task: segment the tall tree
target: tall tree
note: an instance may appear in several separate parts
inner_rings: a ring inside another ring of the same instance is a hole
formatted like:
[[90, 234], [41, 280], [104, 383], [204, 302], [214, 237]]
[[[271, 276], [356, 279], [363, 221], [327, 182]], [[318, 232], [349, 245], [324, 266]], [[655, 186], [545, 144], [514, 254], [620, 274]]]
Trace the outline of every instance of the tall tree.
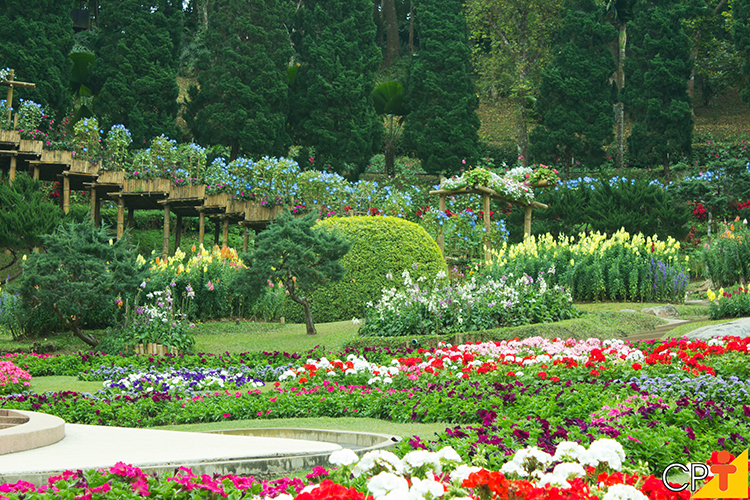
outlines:
[[64, 116], [70, 108], [72, 101], [68, 88], [68, 83], [72, 62], [67, 56], [73, 44], [73, 25], [70, 15], [74, 0], [6, 0], [0, 3], [0, 60], [3, 66], [14, 69], [16, 80], [36, 83], [36, 88], [14, 93], [15, 109], [17, 109], [17, 98], [40, 102], [49, 115]]
[[614, 119], [616, 127], [616, 144], [615, 165], [620, 170], [624, 164], [625, 134], [624, 107], [621, 93], [625, 84], [625, 68], [627, 37], [627, 26], [633, 16], [633, 7], [638, 0], [608, 0], [606, 4], [607, 16], [616, 27], [618, 32], [617, 42], [613, 46], [613, 53], [616, 63], [615, 81], [618, 93], [614, 108]]
[[286, 27], [291, 19], [293, 4], [291, 0], [217, 0], [211, 4], [205, 36], [207, 52], [198, 59], [198, 86], [190, 87], [185, 119], [196, 139], [203, 145], [222, 144], [230, 147], [232, 160], [240, 154], [256, 157], [267, 155], [281, 156], [291, 144], [286, 128], [288, 109], [288, 92], [287, 69], [293, 53]]
[[293, 39], [300, 63], [292, 88], [290, 122], [296, 143], [306, 147], [315, 147], [315, 164], [327, 165], [340, 172], [350, 170], [361, 172], [381, 142], [382, 126], [375, 114], [370, 93], [374, 85], [374, 74], [382, 57], [375, 41], [376, 28], [372, 18], [370, 0], [306, 0], [296, 15]]
[[176, 80], [179, 57], [179, 46], [182, 28], [182, 4], [180, 0], [109, 0], [100, 6], [98, 24], [100, 30], [96, 41], [97, 57], [93, 70], [92, 78], [100, 89], [96, 110], [100, 125], [106, 130], [114, 124], [124, 124], [131, 132], [134, 143], [138, 145], [162, 134], [172, 136], [176, 133], [177, 101], [179, 90]]
[[595, 168], [604, 158], [603, 146], [611, 142], [613, 136], [612, 95], [612, 85], [609, 80], [615, 67], [614, 59], [607, 46], [616, 38], [616, 32], [611, 25], [601, 22], [603, 11], [591, 0], [582, 0], [566, 5], [558, 43], [553, 47], [554, 57], [550, 64], [543, 70], [539, 98], [536, 108], [542, 122], [531, 132], [531, 146], [536, 156], [547, 161], [563, 158], [567, 178], [574, 157]]
[[528, 165], [528, 103], [538, 88], [541, 72], [549, 57], [549, 50], [559, 26], [559, 11], [562, 0], [467, 0], [467, 14], [476, 53], [481, 62], [479, 66], [481, 76], [493, 82], [502, 79], [499, 84], [513, 100], [516, 114], [516, 138], [519, 155], [523, 165]]
[[478, 104], [475, 85], [471, 77], [471, 53], [468, 43], [466, 24], [460, 0], [421, 0], [416, 6], [416, 28], [420, 42], [418, 53], [413, 58], [407, 79], [406, 105], [411, 111], [404, 127], [404, 138], [420, 159], [425, 170], [431, 173], [452, 173], [460, 168], [462, 160], [472, 160], [476, 155], [480, 122], [476, 111]]
[[734, 43], [737, 50], [742, 52], [745, 57], [745, 63], [743, 69], [743, 73], [748, 78], [747, 82], [749, 82], [742, 90], [741, 94], [743, 100], [750, 105], [750, 0], [734, 0], [733, 7], [734, 28], [733, 37]]
[[624, 87], [623, 98], [628, 114], [633, 118], [633, 127], [628, 141], [631, 158], [642, 165], [657, 162], [663, 163], [665, 179], [670, 177], [670, 157], [682, 153], [690, 153], [693, 126], [691, 100], [687, 92], [687, 83], [691, 73], [693, 62], [690, 57], [691, 42], [683, 30], [681, 19], [689, 16], [685, 5], [672, 0], [654, 0], [648, 3], [642, 0], [634, 9], [634, 18], [631, 24], [631, 48], [632, 56], [627, 59], [625, 68], [630, 76], [628, 84]]

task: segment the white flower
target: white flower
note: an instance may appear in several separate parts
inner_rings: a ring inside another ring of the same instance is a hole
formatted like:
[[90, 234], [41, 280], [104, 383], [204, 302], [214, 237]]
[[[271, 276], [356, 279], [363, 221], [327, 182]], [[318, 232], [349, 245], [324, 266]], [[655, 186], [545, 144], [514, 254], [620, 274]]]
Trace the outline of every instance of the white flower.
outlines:
[[343, 449], [334, 452], [329, 456], [329, 461], [332, 465], [339, 466], [348, 466], [353, 464], [357, 462], [359, 458], [355, 452], [350, 449]]
[[476, 472], [480, 472], [481, 468], [476, 466], [471, 466], [464, 464], [460, 464], [451, 474], [451, 480], [460, 484], [465, 480], [468, 479], [469, 475]]
[[370, 472], [373, 468], [378, 467], [400, 475], [403, 471], [403, 465], [400, 459], [392, 452], [381, 450], [375, 450], [366, 453], [354, 467], [351, 472], [356, 478], [364, 474]]
[[552, 473], [548, 473], [541, 476], [541, 477], [537, 482], [537, 487], [542, 487], [548, 484], [556, 487], [568, 489], [570, 485], [564, 476], [560, 476], [556, 474]]
[[359, 325], [357, 324], [361, 324], [361, 320], [355, 317], [351, 319], [352, 323], [352, 324]]
[[585, 448], [576, 442], [565, 441], [558, 443], [555, 453], [553, 457], [553, 461], [580, 461], [581, 457], [586, 457], [586, 452]]
[[403, 499], [408, 493], [409, 488], [407, 480], [400, 476], [386, 472], [383, 472], [371, 478], [367, 484], [368, 489], [376, 499], [381, 498], [392, 492], [398, 492]]
[[411, 472], [416, 469], [426, 465], [439, 474], [442, 470], [440, 462], [440, 459], [437, 454], [424, 450], [415, 450], [408, 453], [403, 457], [402, 463], [404, 464], [404, 468], [406, 472]]
[[554, 467], [553, 474], [554, 474], [563, 478], [564, 479], [571, 479], [575, 477], [585, 477], [586, 473], [585, 469], [578, 463], [571, 463], [565, 462], [559, 464]]
[[450, 446], [446, 446], [437, 451], [437, 456], [441, 459], [449, 461], [457, 462], [461, 462], [463, 461], [459, 454]]
[[[415, 476], [412, 480], [412, 485], [409, 493], [416, 493], [419, 497], [424, 498], [429, 494], [434, 498], [442, 497], [445, 493], [445, 488], [441, 482], [428, 479], [423, 480]], [[414, 497], [418, 497], [415, 494]]]
[[622, 462], [625, 458], [624, 450], [621, 444], [612, 439], [603, 438], [597, 440], [592, 443], [587, 452], [585, 459], [578, 460], [584, 465], [588, 465], [595, 467], [602, 463], [606, 463], [609, 468], [613, 470], [620, 470], [622, 466]]
[[647, 497], [633, 486], [622, 484], [614, 484], [608, 488], [607, 493], [602, 498], [602, 500], [647, 500]]

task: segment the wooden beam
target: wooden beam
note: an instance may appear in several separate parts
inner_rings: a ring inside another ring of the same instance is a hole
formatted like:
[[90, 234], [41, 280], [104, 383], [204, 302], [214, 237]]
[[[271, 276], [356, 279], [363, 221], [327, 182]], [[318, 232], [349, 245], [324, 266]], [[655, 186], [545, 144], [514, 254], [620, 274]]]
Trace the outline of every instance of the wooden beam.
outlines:
[[23, 88], [34, 89], [36, 84], [27, 82], [15, 81], [14, 76], [15, 76], [15, 72], [12, 68], [9, 72], [8, 79], [1, 82], [0, 81], [0, 85], [4, 85], [8, 86], [7, 97], [6, 103], [8, 108], [7, 120], [10, 124], [11, 120], [11, 113], [13, 94], [13, 87]]
[[525, 207], [524, 222], [524, 238], [530, 236], [531, 232], [532, 209], [531, 205]]
[[10, 160], [9, 183], [12, 184], [15, 179], [16, 175], [16, 155], [11, 155]]
[[205, 213], [201, 210], [199, 213], [199, 246], [203, 246], [204, 244], [205, 228]]
[[176, 232], [175, 241], [175, 250], [179, 248], [180, 248], [182, 228], [182, 216], [178, 214], [177, 213], [176, 219], [176, 223], [175, 234]]
[[165, 202], [164, 207], [164, 221], [163, 240], [162, 257], [165, 261], [168, 257], [169, 253], [169, 246], [170, 224], [170, 216], [171, 214], [169, 204]]
[[[96, 200], [97, 202], [96, 195], [96, 188], [92, 186], [90, 189], [90, 219], [93, 224], [96, 225]], [[35, 170], [36, 172], [36, 167]]]
[[64, 174], [63, 179], [63, 209], [66, 216], [69, 212], [70, 200], [70, 181], [68, 176]]
[[485, 260], [486, 265], [489, 265], [491, 262], [491, 250], [490, 227], [490, 197], [488, 194], [484, 194], [482, 198], [483, 198], [483, 220], [485, 232], [484, 244]]
[[121, 195], [118, 198], [117, 227], [117, 232], [116, 232], [118, 241], [123, 236], [124, 232], [124, 199]]
[[229, 221], [229, 217], [225, 217], [223, 221], [222, 243], [222, 247], [228, 247], [228, 241]]

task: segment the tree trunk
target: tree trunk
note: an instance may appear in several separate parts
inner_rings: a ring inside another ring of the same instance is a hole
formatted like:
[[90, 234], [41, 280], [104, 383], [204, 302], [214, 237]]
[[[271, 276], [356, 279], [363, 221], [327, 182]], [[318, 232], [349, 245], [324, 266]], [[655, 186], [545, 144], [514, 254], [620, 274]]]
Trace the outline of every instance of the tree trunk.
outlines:
[[299, 304], [303, 306], [305, 318], [306, 330], [306, 335], [316, 335], [317, 333], [316, 329], [314, 324], [309, 302], [306, 297], [298, 297], [295, 293], [295, 288], [292, 281], [291, 287], [286, 281], [284, 284], [288, 291], [290, 299], [294, 302]]
[[410, 9], [409, 14], [410, 18], [409, 37], [409, 55], [411, 56], [414, 52], [414, 14], [413, 1], [410, 1]]
[[87, 344], [92, 347], [96, 347], [100, 341], [93, 336], [87, 334], [81, 330], [78, 326], [77, 322], [72, 322], [64, 315], [60, 311], [56, 303], [53, 304], [53, 309], [57, 316], [62, 320], [66, 327], [72, 331], [76, 337], [77, 337]]
[[519, 160], [524, 167], [528, 166], [528, 136], [526, 124], [526, 110], [525, 95], [519, 95], [516, 100], [516, 117], [517, 139], [517, 145], [519, 157]]
[[621, 23], [619, 27], [617, 67], [617, 76], [616, 81], [618, 92], [618, 101], [614, 106], [614, 116], [616, 127], [616, 147], [615, 168], [622, 169], [624, 165], [624, 105], [621, 99], [621, 93], [623, 89], [625, 79], [624, 70], [625, 52], [627, 40], [626, 23]]
[[399, 54], [400, 45], [398, 24], [398, 20], [396, 11], [395, 0], [382, 0], [382, 5], [386, 30], [386, 58], [384, 63], [384, 67], [389, 67], [393, 60], [397, 58]]

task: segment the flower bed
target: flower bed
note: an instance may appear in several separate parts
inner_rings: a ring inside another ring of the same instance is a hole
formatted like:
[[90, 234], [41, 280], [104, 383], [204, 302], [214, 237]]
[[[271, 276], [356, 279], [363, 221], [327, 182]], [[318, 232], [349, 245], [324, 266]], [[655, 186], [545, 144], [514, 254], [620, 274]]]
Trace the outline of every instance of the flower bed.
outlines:
[[498, 470], [519, 449], [533, 445], [552, 455], [562, 441], [576, 441], [584, 445], [600, 438], [617, 439], [627, 454], [630, 467], [644, 461], [655, 474], [674, 461], [705, 461], [718, 448], [737, 454], [746, 448], [750, 439], [750, 408], [746, 398], [750, 368], [747, 358], [750, 339], [727, 338], [708, 341], [670, 340], [633, 345], [619, 340], [550, 340], [537, 337], [523, 340], [445, 345], [433, 350], [421, 349], [392, 354], [384, 350], [338, 357], [294, 357], [278, 353], [226, 356], [107, 357], [82, 355], [50, 357], [12, 356], [18, 366], [54, 367], [60, 371], [79, 369], [85, 362], [96, 367], [121, 359], [122, 370], [87, 371], [86, 379], [123, 378], [148, 371], [134, 361], [164, 366], [193, 363], [199, 366], [220, 365], [240, 367], [247, 379], [276, 380], [270, 392], [225, 381], [225, 390], [190, 392], [147, 383], [140, 391], [130, 386], [125, 394], [110, 392], [96, 394], [60, 393], [10, 395], [0, 399], [1, 408], [32, 410], [58, 415], [69, 422], [127, 426], [148, 426], [238, 419], [359, 416], [403, 422], [447, 422], [453, 425], [429, 443], [416, 438], [404, 441], [402, 453], [413, 449], [438, 449], [450, 444], [463, 458]]

